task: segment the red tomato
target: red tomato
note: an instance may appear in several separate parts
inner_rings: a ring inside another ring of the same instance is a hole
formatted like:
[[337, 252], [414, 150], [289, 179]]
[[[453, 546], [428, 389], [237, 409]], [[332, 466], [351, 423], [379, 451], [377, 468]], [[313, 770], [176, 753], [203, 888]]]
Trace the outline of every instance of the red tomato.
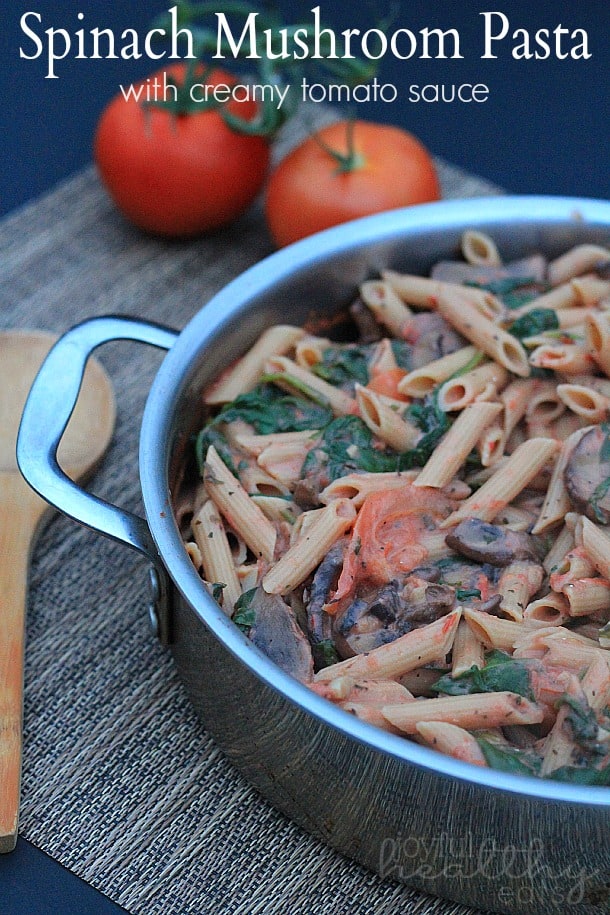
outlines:
[[[228, 127], [218, 110], [207, 108], [194, 113], [178, 114], [156, 106], [144, 106], [131, 97], [127, 102], [121, 92], [109, 104], [101, 116], [94, 141], [94, 155], [102, 180], [121, 212], [137, 226], [152, 233], [174, 237], [192, 236], [220, 227], [240, 215], [254, 199], [264, 183], [269, 161], [269, 144], [265, 138], [238, 133]], [[256, 113], [256, 102], [231, 100], [227, 105], [231, 113], [245, 120], [251, 120]], [[220, 70], [198, 80], [210, 85], [235, 83], [234, 79]], [[185, 66], [180, 64], [164, 70], [178, 85], [183, 81]], [[163, 70], [157, 76], [163, 79]]]
[[402, 369], [397, 367], [380, 371], [374, 370], [367, 386], [370, 391], [404, 402], [408, 402], [409, 398], [400, 393], [397, 386], [407, 373]]
[[283, 246], [328, 227], [373, 213], [439, 199], [440, 193], [438, 179], [430, 155], [414, 136], [396, 127], [357, 120], [353, 125], [353, 163], [341, 164], [329, 150], [337, 152], [346, 161], [350, 155], [349, 125], [344, 121], [325, 128], [314, 137], [310, 137], [283, 159], [270, 177], [266, 199], [266, 217], [270, 231], [277, 245]]

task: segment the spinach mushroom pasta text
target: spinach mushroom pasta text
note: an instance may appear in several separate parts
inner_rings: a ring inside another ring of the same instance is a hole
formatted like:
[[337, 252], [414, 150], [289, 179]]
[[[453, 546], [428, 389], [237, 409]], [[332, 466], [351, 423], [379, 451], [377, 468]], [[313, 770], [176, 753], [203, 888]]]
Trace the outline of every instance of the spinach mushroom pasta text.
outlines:
[[476, 765], [588, 784], [610, 785], [610, 423], [610, 251], [597, 245], [578, 245], [550, 262], [538, 254], [505, 264], [492, 238], [475, 230], [462, 234], [462, 259], [438, 262], [428, 278], [390, 271], [362, 284], [350, 309], [351, 336], [341, 342], [288, 325], [273, 327], [203, 395], [209, 419], [195, 441], [196, 479], [175, 506], [187, 550], [205, 585], [229, 617], [271, 659], [318, 694], [365, 721]]

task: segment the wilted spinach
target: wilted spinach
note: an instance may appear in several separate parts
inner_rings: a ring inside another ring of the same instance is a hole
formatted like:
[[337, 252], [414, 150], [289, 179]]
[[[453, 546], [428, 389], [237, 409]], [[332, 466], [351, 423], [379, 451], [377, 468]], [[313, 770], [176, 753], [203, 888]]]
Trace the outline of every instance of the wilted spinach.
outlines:
[[232, 618], [233, 622], [239, 627], [244, 634], [248, 635], [255, 622], [255, 611], [252, 604], [257, 589], [253, 588], [245, 592], [239, 597], [234, 606], [234, 612]]
[[395, 339], [391, 339], [391, 347], [397, 366], [407, 372], [411, 371], [412, 367], [412, 345], [403, 340]]
[[333, 415], [330, 408], [317, 404], [303, 396], [287, 394], [271, 382], [257, 385], [252, 391], [238, 396], [232, 403], [226, 405], [198, 434], [195, 444], [195, 452], [200, 472], [209, 446], [214, 445], [225, 463], [234, 472], [230, 449], [219, 427], [223, 424], [241, 420], [249, 424], [260, 434], [266, 434], [324, 428], [332, 419]]
[[553, 779], [569, 783], [596, 786], [610, 786], [610, 765], [601, 769], [597, 769], [589, 767], [564, 766], [555, 770], [551, 773]]
[[367, 385], [369, 380], [368, 363], [370, 356], [370, 347], [353, 344], [354, 345], [332, 346], [323, 351], [322, 360], [312, 367], [313, 373], [329, 383], [339, 387], [346, 385], [353, 385], [355, 381], [363, 385]]
[[433, 420], [430, 416], [420, 421], [429, 423], [430, 431], [425, 434], [414, 449], [399, 453], [390, 448], [381, 449], [374, 446], [372, 433], [359, 417], [347, 416], [334, 419], [323, 431], [320, 442], [307, 456], [303, 465], [301, 476], [306, 477], [317, 470], [321, 461], [324, 465], [327, 475], [331, 481], [352, 472], [361, 471], [376, 473], [401, 471], [424, 465], [439, 439], [449, 425], [446, 414], [439, 411]]
[[470, 282], [465, 284], [485, 290], [498, 297], [506, 307], [512, 310], [518, 308], [534, 299], [547, 289], [545, 285], [537, 282], [533, 277], [518, 277], [509, 276], [483, 283]]
[[478, 741], [488, 766], [493, 769], [526, 776], [535, 776], [539, 775], [541, 764], [541, 757], [529, 750], [524, 750], [507, 745], [501, 745], [485, 738], [479, 737]]
[[312, 653], [314, 661], [315, 669], [319, 670], [333, 665], [340, 660], [333, 642], [329, 639], [312, 643]]
[[565, 719], [565, 723], [574, 741], [588, 757], [597, 757], [606, 755], [608, 748], [599, 741], [599, 728], [595, 711], [585, 702], [567, 694], [562, 697], [561, 704], [567, 706], [568, 710]]
[[477, 693], [511, 691], [531, 700], [534, 699], [530, 683], [529, 670], [524, 662], [514, 659], [510, 655], [498, 650], [493, 650], [487, 654], [485, 667], [479, 668], [474, 666], [460, 675], [454, 677], [450, 674], [445, 675], [432, 687], [433, 691], [447, 695], [461, 695]]
[[523, 315], [514, 322], [509, 329], [511, 334], [517, 338], [522, 339], [542, 333], [549, 330], [557, 330], [559, 327], [559, 322], [556, 311], [551, 309], [537, 308]]

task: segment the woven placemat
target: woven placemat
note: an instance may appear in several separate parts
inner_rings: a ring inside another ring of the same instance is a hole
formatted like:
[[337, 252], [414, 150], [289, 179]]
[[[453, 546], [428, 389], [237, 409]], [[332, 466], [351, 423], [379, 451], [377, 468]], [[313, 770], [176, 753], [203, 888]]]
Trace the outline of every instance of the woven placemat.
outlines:
[[[169, 656], [148, 629], [146, 566], [136, 555], [57, 516], [38, 540], [32, 561], [27, 632], [21, 834], [135, 915], [258, 915], [391, 915], [465, 915], [473, 910], [424, 896], [402, 886], [381, 879], [315, 841], [263, 801], [222, 756], [193, 714]], [[229, 280], [272, 250], [257, 206], [233, 227], [196, 242], [174, 243], [146, 238], [128, 226], [114, 210], [91, 167], [0, 223], [0, 323], [3, 328], [38, 328], [61, 332], [85, 317], [115, 312], [133, 314], [181, 327]], [[100, 353], [117, 391], [118, 417], [115, 439], [91, 486], [99, 496], [141, 513], [137, 466], [137, 443], [140, 415], [161, 356], [149, 348], [113, 343]], [[438, 162], [445, 198], [497, 194], [496, 187]], [[277, 154], [303, 134], [303, 123], [292, 124]], [[316, 113], [317, 122], [331, 115]]]

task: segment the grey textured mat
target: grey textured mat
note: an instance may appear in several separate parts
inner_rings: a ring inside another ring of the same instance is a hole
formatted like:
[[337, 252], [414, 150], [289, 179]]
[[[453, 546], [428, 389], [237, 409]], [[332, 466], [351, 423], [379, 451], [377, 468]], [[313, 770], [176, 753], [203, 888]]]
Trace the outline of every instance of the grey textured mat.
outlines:
[[[473, 911], [430, 898], [378, 878], [319, 844], [267, 805], [223, 758], [192, 713], [170, 658], [150, 633], [145, 609], [148, 596], [145, 564], [128, 550], [56, 517], [39, 539], [33, 558], [28, 615], [21, 833], [132, 913], [174, 915], [306, 915], [464, 914]], [[0, 223], [0, 321], [2, 328], [39, 328], [60, 332], [85, 317], [112, 312], [133, 314], [182, 327], [226, 282], [272, 250], [256, 207], [234, 227], [197, 242], [178, 244], [145, 238], [120, 220], [90, 168]], [[157, 351], [125, 343], [106, 346], [100, 355], [116, 386], [118, 418], [114, 443], [91, 485], [97, 494], [132, 510], [141, 512], [136, 457], [140, 414], [161, 356]], [[498, 191], [486, 183], [439, 163], [445, 197], [486, 195]]]

